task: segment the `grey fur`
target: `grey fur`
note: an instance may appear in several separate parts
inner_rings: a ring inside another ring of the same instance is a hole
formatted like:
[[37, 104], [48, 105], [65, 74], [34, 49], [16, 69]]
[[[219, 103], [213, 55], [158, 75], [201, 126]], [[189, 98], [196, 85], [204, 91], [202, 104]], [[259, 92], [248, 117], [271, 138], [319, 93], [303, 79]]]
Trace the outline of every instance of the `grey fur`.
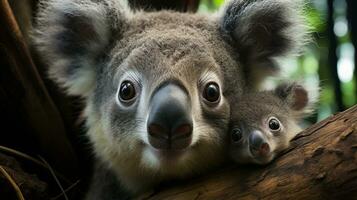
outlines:
[[[274, 90], [248, 93], [239, 99], [239, 102], [235, 104], [231, 103], [231, 115], [230, 130], [228, 134], [228, 139], [230, 144], [229, 153], [232, 159], [239, 163], [247, 163], [266, 164], [273, 160], [278, 153], [288, 148], [290, 140], [302, 129], [298, 125], [300, 120], [305, 116], [313, 112], [317, 94], [314, 93], [317, 91], [310, 91], [305, 87], [296, 83], [282, 83], [275, 88]], [[256, 130], [262, 133], [270, 147], [270, 153], [266, 156], [254, 156], [249, 149], [249, 135]], [[269, 119], [273, 117], [280, 121], [281, 130], [276, 132], [270, 131], [268, 125]], [[230, 135], [235, 128], [241, 129], [243, 137], [239, 142], [232, 141]], [[231, 97], [235, 102], [238, 97]]]
[[90, 188], [91, 188], [86, 195], [85, 199], [88, 200], [116, 200], [118, 199], [123, 200], [127, 200], [132, 199], [132, 197], [125, 189], [121, 184], [114, 173], [106, 166], [102, 163], [97, 163], [94, 170], [94, 174], [92, 178], [94, 181], [91, 182]]
[[61, 1], [51, 0], [39, 2], [39, 11], [36, 19], [36, 28], [33, 33], [33, 38], [34, 44], [50, 66], [49, 71], [50, 77], [66, 88], [69, 94], [80, 95], [85, 96], [91, 92], [91, 87], [95, 79], [95, 74], [92, 73], [96, 67], [97, 63], [105, 56], [107, 47], [108, 49], [112, 38], [122, 33], [119, 27], [123, 29], [125, 20], [123, 7], [118, 1], [106, 0], [101, 1], [81, 0], [65, 0]]
[[308, 34], [308, 28], [302, 14], [304, 4], [302, 0], [288, 1], [290, 0], [237, 0], [229, 2], [224, 8], [221, 24], [221, 29], [232, 37], [236, 47], [241, 56], [241, 61], [246, 65], [246, 70], [252, 81], [253, 88], [256, 82], [261, 82], [266, 76], [275, 74], [279, 69], [274, 58], [285, 56], [289, 54], [297, 54], [301, 52], [304, 44], [309, 40]]
[[[245, 65], [244, 48], [251, 48], [243, 43], [241, 47], [236, 46], [237, 35], [228, 33], [227, 25], [222, 26], [222, 22], [229, 24], [226, 15], [209, 16], [197, 14], [179, 13], [171, 11], [147, 12], [140, 11], [132, 12], [118, 0], [43, 0], [40, 4], [40, 9], [37, 19], [37, 25], [33, 36], [35, 45], [48, 63], [50, 77], [66, 89], [68, 93], [85, 97], [86, 107], [84, 114], [88, 129], [88, 135], [93, 145], [93, 149], [100, 163], [106, 167], [103, 171], [101, 177], [115, 173], [114, 184], [123, 186], [124, 190], [136, 194], [151, 188], [162, 181], [185, 178], [202, 173], [223, 163], [226, 159], [224, 155], [225, 145], [223, 141], [228, 128], [228, 122], [230, 115], [227, 94], [234, 94], [240, 98], [246, 85], [259, 84], [260, 80], [251, 78], [250, 71], [255, 68], [263, 77], [267, 76], [264, 68]], [[146, 122], [150, 107], [150, 98], [155, 90], [166, 82], [179, 82], [187, 91], [191, 100], [192, 114], [194, 123], [192, 144], [179, 159], [172, 163], [163, 163], [155, 157], [147, 141]], [[217, 82], [221, 90], [221, 101], [215, 106], [207, 105], [202, 98], [202, 90], [209, 81]], [[137, 95], [131, 105], [123, 105], [118, 98], [118, 88], [123, 80], [129, 80], [134, 83]], [[285, 44], [278, 44], [286, 48], [269, 49], [269, 54], [251, 54], [263, 56], [264, 62], [274, 56], [283, 54], [281, 49], [293, 48]], [[90, 193], [107, 191], [108, 184], [101, 184], [102, 178], [95, 179]], [[226, 11], [232, 19], [243, 19], [240, 12]], [[264, 8], [252, 7], [249, 12], [256, 13], [265, 12]], [[242, 1], [237, 0], [228, 5], [235, 5]], [[265, 4], [268, 12], [272, 7]]]

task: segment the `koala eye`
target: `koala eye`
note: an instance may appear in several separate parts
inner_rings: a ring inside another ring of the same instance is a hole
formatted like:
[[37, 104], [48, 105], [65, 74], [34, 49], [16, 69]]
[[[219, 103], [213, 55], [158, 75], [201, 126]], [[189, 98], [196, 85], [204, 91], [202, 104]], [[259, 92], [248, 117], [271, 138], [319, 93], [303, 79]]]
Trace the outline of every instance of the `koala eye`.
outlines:
[[277, 118], [273, 117], [272, 116], [269, 120], [269, 128], [273, 131], [279, 131], [281, 129], [280, 122]]
[[240, 129], [236, 128], [232, 130], [231, 134], [231, 138], [233, 142], [238, 142], [242, 139], [243, 135], [242, 137], [242, 131]]
[[130, 81], [126, 80], [127, 81], [123, 81], [120, 86], [119, 93], [120, 100], [124, 101], [125, 102], [132, 100], [136, 95], [136, 92], [134, 84]]
[[217, 103], [219, 101], [220, 97], [220, 90], [218, 84], [213, 82], [211, 82], [207, 84], [204, 89], [203, 94], [204, 99], [211, 103]]

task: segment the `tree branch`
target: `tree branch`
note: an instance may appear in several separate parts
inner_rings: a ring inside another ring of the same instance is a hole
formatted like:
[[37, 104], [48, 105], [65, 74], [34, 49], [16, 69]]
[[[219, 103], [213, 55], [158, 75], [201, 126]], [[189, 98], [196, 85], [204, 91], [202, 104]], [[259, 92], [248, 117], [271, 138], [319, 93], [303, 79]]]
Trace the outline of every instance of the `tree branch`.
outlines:
[[274, 161], [270, 164], [266, 166], [230, 166], [206, 177], [197, 178], [189, 182], [179, 184], [172, 187], [164, 187], [153, 193], [142, 196], [138, 199], [252, 199], [341, 199], [346, 196], [349, 199], [355, 199], [357, 192], [357, 105], [345, 111], [330, 117], [300, 133], [292, 142], [290, 148]]

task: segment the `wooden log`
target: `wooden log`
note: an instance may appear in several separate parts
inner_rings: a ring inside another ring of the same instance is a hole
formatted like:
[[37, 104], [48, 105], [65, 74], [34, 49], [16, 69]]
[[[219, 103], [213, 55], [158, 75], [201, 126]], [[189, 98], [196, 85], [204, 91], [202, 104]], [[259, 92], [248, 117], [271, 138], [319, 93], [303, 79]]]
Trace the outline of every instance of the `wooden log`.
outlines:
[[197, 178], [191, 181], [168, 187], [163, 187], [152, 193], [141, 196], [139, 199], [169, 199], [173, 200], [180, 199], [295, 199], [357, 199], [357, 105], [345, 111], [329, 118], [313, 126], [302, 132], [294, 138], [289, 149], [284, 152], [277, 159], [267, 166], [230, 166], [206, 177]]

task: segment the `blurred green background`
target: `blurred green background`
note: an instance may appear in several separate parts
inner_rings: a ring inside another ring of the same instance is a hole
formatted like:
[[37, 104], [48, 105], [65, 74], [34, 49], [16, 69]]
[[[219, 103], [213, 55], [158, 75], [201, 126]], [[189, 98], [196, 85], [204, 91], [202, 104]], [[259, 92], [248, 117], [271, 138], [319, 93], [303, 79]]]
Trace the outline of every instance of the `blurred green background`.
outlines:
[[[308, 0], [306, 4], [304, 13], [308, 23], [311, 27], [313, 41], [307, 45], [306, 49], [302, 55], [297, 58], [287, 58], [282, 61], [282, 70], [280, 80], [286, 78], [299, 80], [312, 87], [318, 86], [321, 88], [320, 99], [316, 114], [309, 119], [312, 123], [324, 119], [332, 114], [346, 109], [357, 103], [356, 90], [357, 92], [357, 81], [355, 65], [356, 61], [355, 57], [355, 48], [357, 36], [356, 31], [356, 18], [357, 6], [356, 0]], [[198, 11], [204, 13], [217, 11], [223, 4], [225, 0], [201, 0]], [[277, 81], [272, 78], [266, 85], [271, 85], [272, 82]]]

